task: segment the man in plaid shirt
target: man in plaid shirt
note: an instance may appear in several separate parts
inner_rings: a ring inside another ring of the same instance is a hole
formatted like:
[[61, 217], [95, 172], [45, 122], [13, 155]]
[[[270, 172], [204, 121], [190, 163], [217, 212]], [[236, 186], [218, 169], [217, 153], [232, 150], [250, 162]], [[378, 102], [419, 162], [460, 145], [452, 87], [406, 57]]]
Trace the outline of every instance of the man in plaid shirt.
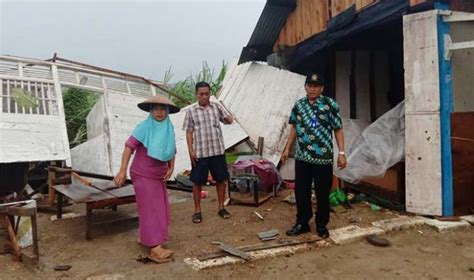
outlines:
[[195, 207], [195, 211], [192, 217], [193, 223], [200, 223], [202, 219], [200, 200], [202, 185], [206, 183], [210, 171], [213, 178], [217, 183], [216, 186], [218, 197], [219, 208], [218, 215], [225, 219], [229, 218], [230, 214], [224, 207], [226, 184], [228, 180], [229, 176], [225, 159], [225, 148], [220, 123], [229, 124], [233, 123], [233, 118], [224, 110], [220, 104], [214, 102], [210, 102], [210, 87], [208, 83], [199, 81], [196, 85], [196, 97], [199, 102], [187, 109], [183, 127], [186, 133], [187, 144], [192, 167], [190, 180], [194, 183], [193, 188], [193, 195]]

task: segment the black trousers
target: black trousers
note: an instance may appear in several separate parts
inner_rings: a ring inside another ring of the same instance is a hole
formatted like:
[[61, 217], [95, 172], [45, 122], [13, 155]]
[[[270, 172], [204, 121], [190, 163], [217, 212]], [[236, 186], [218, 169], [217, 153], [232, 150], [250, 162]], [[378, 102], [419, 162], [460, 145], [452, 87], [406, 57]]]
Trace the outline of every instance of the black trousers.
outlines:
[[317, 228], [325, 228], [329, 221], [330, 215], [330, 209], [329, 198], [331, 187], [333, 172], [333, 165], [318, 165], [296, 160], [295, 165], [295, 194], [297, 209], [297, 224], [307, 224], [313, 215], [312, 202], [311, 204], [312, 186], [313, 181], [314, 183], [317, 201], [316, 218], [316, 224]]

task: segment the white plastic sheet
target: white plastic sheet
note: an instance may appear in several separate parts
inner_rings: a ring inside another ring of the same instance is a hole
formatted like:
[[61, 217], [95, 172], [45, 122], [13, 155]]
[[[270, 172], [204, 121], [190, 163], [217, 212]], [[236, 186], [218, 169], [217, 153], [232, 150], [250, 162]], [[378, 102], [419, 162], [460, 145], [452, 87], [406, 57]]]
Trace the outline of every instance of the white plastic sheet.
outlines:
[[334, 174], [347, 182], [356, 183], [366, 177], [378, 177], [383, 176], [388, 169], [404, 158], [405, 150], [405, 110], [404, 101], [386, 113], [366, 128], [364, 124], [354, 120], [344, 119], [343, 123], [346, 142], [345, 149], [348, 166], [342, 170], [337, 170], [337, 158], [338, 154], [337, 145], [334, 138], [334, 153], [335, 157], [334, 162]]

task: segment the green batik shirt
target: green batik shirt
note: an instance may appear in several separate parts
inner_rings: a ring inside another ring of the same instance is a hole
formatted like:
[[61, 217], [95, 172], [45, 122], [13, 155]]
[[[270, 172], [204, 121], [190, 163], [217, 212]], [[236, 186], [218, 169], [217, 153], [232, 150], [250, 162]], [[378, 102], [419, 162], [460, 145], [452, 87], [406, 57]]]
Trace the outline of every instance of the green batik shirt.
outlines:
[[332, 164], [333, 160], [333, 150], [332, 131], [338, 129], [342, 128], [342, 122], [337, 103], [331, 98], [322, 95], [311, 105], [307, 97], [299, 99], [295, 104], [290, 115], [289, 124], [295, 125], [297, 134], [297, 141], [296, 160], [304, 161], [309, 163], [321, 165]]

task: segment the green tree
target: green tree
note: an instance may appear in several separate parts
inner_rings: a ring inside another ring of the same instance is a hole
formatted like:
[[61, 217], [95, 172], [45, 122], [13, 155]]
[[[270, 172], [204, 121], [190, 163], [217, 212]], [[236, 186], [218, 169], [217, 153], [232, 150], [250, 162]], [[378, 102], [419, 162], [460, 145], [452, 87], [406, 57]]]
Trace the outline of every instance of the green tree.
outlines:
[[163, 82], [166, 88], [171, 92], [184, 98], [187, 102], [187, 104], [184, 102], [175, 98], [172, 98], [176, 105], [180, 107], [183, 107], [196, 101], [195, 96], [195, 87], [196, 83], [200, 81], [204, 81], [208, 83], [211, 87], [211, 94], [214, 95], [218, 92], [221, 86], [227, 71], [227, 64], [223, 61], [218, 73], [216, 74], [214, 70], [210, 68], [207, 62], [203, 62], [201, 71], [194, 75], [191, 73], [186, 79], [173, 83], [170, 82], [173, 76], [171, 72], [171, 68], [167, 70], [164, 77]]
[[87, 127], [86, 120], [87, 116], [97, 101], [99, 96], [93, 92], [75, 88], [67, 88], [63, 93], [63, 98], [67, 130], [70, 148], [72, 148], [86, 141], [87, 141]]

